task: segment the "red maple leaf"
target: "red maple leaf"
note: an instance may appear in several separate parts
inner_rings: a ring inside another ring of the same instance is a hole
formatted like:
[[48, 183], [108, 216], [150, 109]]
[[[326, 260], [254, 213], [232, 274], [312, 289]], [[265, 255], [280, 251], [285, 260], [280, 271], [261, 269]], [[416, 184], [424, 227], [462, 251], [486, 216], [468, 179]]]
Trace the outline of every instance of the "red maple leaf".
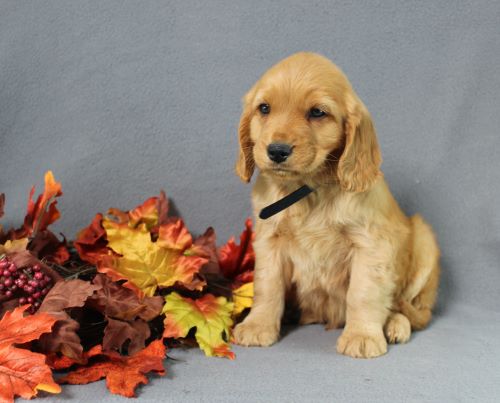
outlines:
[[240, 244], [237, 246], [234, 236], [224, 245], [218, 250], [220, 269], [225, 277], [232, 280], [236, 283], [245, 283], [253, 281], [253, 271], [255, 263], [255, 254], [252, 245], [252, 243], [254, 236], [252, 229], [252, 222], [250, 218], [248, 218], [245, 223], [245, 229], [240, 236]]

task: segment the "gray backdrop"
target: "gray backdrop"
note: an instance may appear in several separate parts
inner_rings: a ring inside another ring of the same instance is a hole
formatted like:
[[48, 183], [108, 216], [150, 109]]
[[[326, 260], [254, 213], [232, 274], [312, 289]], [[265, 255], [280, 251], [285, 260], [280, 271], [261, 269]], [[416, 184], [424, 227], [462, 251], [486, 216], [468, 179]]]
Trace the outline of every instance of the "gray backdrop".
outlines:
[[[98, 212], [113, 206], [128, 209], [164, 188], [192, 231], [199, 234], [210, 224], [216, 228], [220, 242], [240, 231], [250, 210], [249, 191], [233, 174], [241, 96], [269, 66], [298, 50], [317, 51], [333, 59], [344, 70], [374, 117], [384, 158], [383, 170], [394, 193], [408, 214], [419, 210], [434, 226], [442, 248], [443, 282], [437, 318], [428, 330], [417, 334], [407, 346], [392, 347], [388, 356], [372, 361], [357, 361], [335, 355], [334, 347], [339, 331], [325, 332], [317, 325], [294, 330], [276, 346], [268, 350], [235, 348], [239, 358], [234, 362], [204, 358], [196, 351], [171, 353], [186, 360], [169, 365], [170, 379], [156, 380], [140, 394], [144, 399], [271, 400], [435, 400], [494, 401], [500, 391], [500, 305], [499, 300], [500, 268], [500, 164], [498, 160], [500, 116], [500, 3], [496, 1], [244, 1], [0, 1], [0, 192], [7, 193], [6, 225], [21, 223], [30, 185], [42, 183], [43, 172], [51, 168], [63, 185], [62, 218], [56, 227], [71, 238]], [[90, 393], [104, 394], [103, 383], [94, 386], [66, 388], [63, 397], [78, 400]]]

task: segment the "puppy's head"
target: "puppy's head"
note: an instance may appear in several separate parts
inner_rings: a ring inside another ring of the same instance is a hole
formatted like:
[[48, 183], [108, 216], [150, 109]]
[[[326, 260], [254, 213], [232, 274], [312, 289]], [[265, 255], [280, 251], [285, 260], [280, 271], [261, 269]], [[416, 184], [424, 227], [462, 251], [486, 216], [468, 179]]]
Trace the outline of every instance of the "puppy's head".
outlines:
[[327, 59], [319, 55], [311, 53], [298, 53], [283, 60], [266, 72], [244, 97], [244, 105], [239, 127], [240, 150], [235, 170], [243, 181], [248, 183], [256, 166], [266, 175], [280, 181], [322, 178], [328, 175], [334, 176], [344, 190], [357, 192], [367, 190], [380, 174], [381, 158], [373, 125], [369, 113], [340, 69]]

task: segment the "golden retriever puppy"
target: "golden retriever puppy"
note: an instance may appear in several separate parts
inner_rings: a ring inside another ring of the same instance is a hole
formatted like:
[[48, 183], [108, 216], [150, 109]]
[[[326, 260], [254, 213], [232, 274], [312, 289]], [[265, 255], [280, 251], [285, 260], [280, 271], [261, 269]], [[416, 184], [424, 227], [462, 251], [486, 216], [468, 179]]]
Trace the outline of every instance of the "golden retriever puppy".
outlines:
[[[341, 70], [328, 59], [314, 53], [297, 53], [283, 60], [266, 72], [244, 97], [244, 106], [239, 127], [240, 148], [236, 171], [243, 181], [249, 182], [256, 166], [260, 171], [253, 188], [252, 199], [256, 220], [254, 248], [256, 255], [254, 304], [249, 314], [235, 329], [234, 336], [236, 343], [246, 346], [268, 346], [278, 341], [286, 297], [292, 292], [301, 312], [300, 324], [325, 323], [327, 328], [345, 327], [337, 342], [337, 352], [354, 357], [377, 357], [387, 352], [387, 343], [405, 343], [410, 339], [411, 329], [422, 329], [429, 323], [436, 296], [439, 278], [439, 249], [431, 227], [418, 215], [406, 217], [394, 199], [380, 171], [381, 157], [374, 126], [368, 111]], [[257, 218], [259, 211], [305, 184], [316, 191], [267, 220]]]

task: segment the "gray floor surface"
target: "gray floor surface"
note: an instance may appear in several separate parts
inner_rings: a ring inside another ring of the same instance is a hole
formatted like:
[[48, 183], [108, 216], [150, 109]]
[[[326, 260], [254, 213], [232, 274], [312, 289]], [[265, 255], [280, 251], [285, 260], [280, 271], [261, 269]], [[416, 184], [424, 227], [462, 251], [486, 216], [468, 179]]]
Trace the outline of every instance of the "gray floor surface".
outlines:
[[[235, 346], [236, 360], [208, 358], [198, 349], [173, 349], [168, 354], [176, 360], [166, 360], [167, 373], [166, 377], [154, 377], [149, 384], [138, 389], [139, 401], [152, 402], [360, 402], [372, 401], [389, 402], [498, 402], [500, 397], [500, 374], [498, 362], [500, 358], [500, 313], [464, 305], [457, 305], [438, 314], [430, 327], [423, 331], [414, 333], [408, 344], [391, 346], [385, 356], [370, 360], [354, 359], [335, 353], [335, 342], [341, 330], [325, 331], [321, 325], [287, 328], [281, 341], [270, 348], [244, 348]], [[89, 386], [64, 386], [62, 394], [56, 397], [46, 396], [42, 402], [114, 402], [125, 401], [122, 397], [109, 394], [106, 389], [105, 382], [101, 381]]]

